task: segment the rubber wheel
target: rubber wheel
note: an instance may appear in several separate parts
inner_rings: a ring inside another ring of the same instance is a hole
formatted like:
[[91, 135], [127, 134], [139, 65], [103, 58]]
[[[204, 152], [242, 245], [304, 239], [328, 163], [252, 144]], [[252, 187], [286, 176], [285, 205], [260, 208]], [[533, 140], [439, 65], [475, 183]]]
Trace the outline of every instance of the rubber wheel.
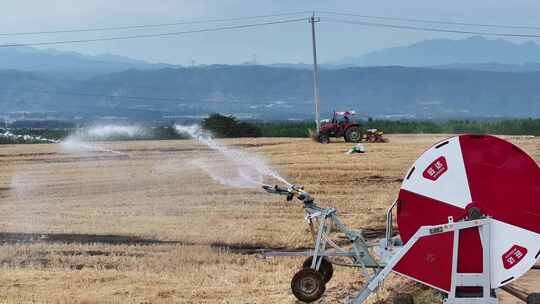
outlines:
[[394, 304], [414, 304], [414, 299], [412, 295], [407, 293], [398, 293], [394, 298], [392, 302]]
[[331, 141], [330, 140], [329, 136], [324, 134], [320, 134], [319, 137], [319, 142], [322, 144], [327, 144]]
[[540, 293], [532, 293], [528, 295], [527, 300], [527, 304], [540, 304]]
[[[325, 283], [329, 282], [331, 279], [333, 275], [333, 265], [327, 259], [323, 258], [320, 265], [319, 270], [319, 271], [323, 276]], [[309, 257], [304, 261], [303, 266], [303, 268], [310, 268], [313, 260], [313, 257]]]
[[348, 142], [359, 142], [361, 138], [361, 133], [359, 127], [353, 127], [355, 126], [347, 128], [345, 135], [345, 141]]
[[291, 288], [293, 293], [298, 300], [309, 303], [318, 300], [323, 294], [325, 290], [325, 285], [323, 276], [321, 273], [310, 268], [304, 268], [295, 274], [291, 282]]

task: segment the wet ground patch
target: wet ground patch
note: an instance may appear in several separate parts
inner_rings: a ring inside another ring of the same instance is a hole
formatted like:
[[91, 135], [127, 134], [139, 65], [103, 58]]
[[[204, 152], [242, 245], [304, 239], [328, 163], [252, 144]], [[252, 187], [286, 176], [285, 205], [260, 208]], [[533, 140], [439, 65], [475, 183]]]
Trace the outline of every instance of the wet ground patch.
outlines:
[[[311, 250], [314, 248], [312, 247], [303, 246], [299, 247], [273, 246], [269, 246], [268, 244], [258, 243], [247, 244], [243, 243], [235, 243], [215, 242], [210, 244], [211, 249], [216, 252], [225, 252], [246, 255], [261, 254], [266, 252], [275, 251], [300, 252], [301, 251]], [[385, 228], [367, 228], [362, 230], [362, 234], [365, 240], [371, 241], [384, 238], [386, 234]], [[351, 243], [342, 235], [335, 240], [336, 245], [345, 247]], [[392, 234], [393, 237], [398, 235], [399, 231], [395, 227]]]
[[273, 142], [271, 143], [249, 143], [235, 144], [231, 144], [230, 146], [242, 148], [253, 148], [271, 146], [282, 145], [285, 143], [281, 142]]
[[[105, 154], [101, 155], [91, 156], [71, 157], [67, 157], [45, 158], [20, 158], [16, 159], [0, 160], [0, 164], [3, 163], [10, 163], [8, 164], [17, 163], [37, 163], [41, 164], [46, 163], [71, 163], [86, 162], [108, 160], [125, 160], [129, 159], [129, 156], [124, 154], [104, 155]], [[92, 152], [95, 153], [108, 153], [106, 152]]]
[[22, 157], [28, 157], [33, 156], [31, 157], [40, 156], [47, 156], [56, 155], [59, 153], [55, 152], [44, 152], [42, 153], [26, 153], [8, 154], [0, 154], [0, 158], [4, 158], [7, 157], [11, 158]]
[[177, 241], [166, 241], [154, 239], [150, 239], [133, 236], [117, 235], [78, 234], [74, 234], [36, 233], [0, 233], [0, 244], [29, 243], [35, 243], [39, 242], [46, 243], [65, 243], [70, 244], [74, 243], [85, 244], [92, 244], [97, 243], [113, 245], [168, 245], [194, 245], [196, 244]]
[[331, 178], [321, 178], [317, 180], [322, 184], [327, 185], [334, 185], [347, 186], [363, 184], [371, 184], [369, 185], [378, 184], [382, 184], [399, 183], [403, 182], [403, 178], [396, 177], [392, 176], [372, 175], [364, 176], [356, 176], [347, 176], [344, 178], [339, 178], [335, 176]]
[[216, 242], [209, 245], [213, 251], [220, 252], [224, 252], [247, 255], [258, 254], [270, 251], [301, 251], [308, 250], [311, 248], [305, 247], [301, 247], [293, 248], [282, 246], [270, 246], [262, 244], [246, 244], [232, 243]]

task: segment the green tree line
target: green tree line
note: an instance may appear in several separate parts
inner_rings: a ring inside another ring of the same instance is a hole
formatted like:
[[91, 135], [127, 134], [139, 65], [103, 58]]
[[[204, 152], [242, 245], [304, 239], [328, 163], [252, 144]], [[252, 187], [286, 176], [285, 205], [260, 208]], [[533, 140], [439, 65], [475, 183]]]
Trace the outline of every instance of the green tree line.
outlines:
[[[399, 121], [370, 119], [360, 123], [363, 129], [375, 128], [383, 131], [387, 134], [394, 134], [398, 133], [405, 134], [438, 134], [443, 133], [452, 134], [471, 133], [509, 135], [529, 135], [540, 136], [540, 119], [514, 119], [495, 121], [467, 120], [453, 120], [442, 122], [406, 120]], [[243, 137], [309, 137], [309, 130], [315, 130], [314, 122], [301, 121], [295, 122], [288, 121], [262, 122], [242, 122], [231, 116], [224, 116], [217, 114], [213, 114], [201, 121], [201, 125], [215, 136], [220, 138]], [[61, 140], [76, 132], [76, 128], [13, 128], [9, 131], [15, 134], [35, 136], [56, 140]], [[132, 138], [115, 137], [101, 140], [137, 140], [160, 139], [185, 139], [187, 135], [177, 133], [173, 126], [149, 128], [143, 135]], [[0, 144], [31, 143], [40, 143], [40, 141], [31, 141], [9, 137], [1, 136], [4, 130], [0, 128]]]
[[[455, 134], [469, 133], [488, 134], [511, 135], [540, 135], [540, 119], [516, 119], [496, 121], [458, 120], [452, 120], [443, 122], [404, 120], [399, 121], [389, 120], [378, 120], [370, 119], [365, 122], [360, 122], [362, 129], [366, 129], [375, 128], [383, 131], [387, 134], [438, 134], [442, 133]], [[270, 122], [256, 124], [261, 130], [262, 136], [267, 137], [304, 137], [308, 136], [308, 129], [315, 130], [315, 123], [307, 122]]]

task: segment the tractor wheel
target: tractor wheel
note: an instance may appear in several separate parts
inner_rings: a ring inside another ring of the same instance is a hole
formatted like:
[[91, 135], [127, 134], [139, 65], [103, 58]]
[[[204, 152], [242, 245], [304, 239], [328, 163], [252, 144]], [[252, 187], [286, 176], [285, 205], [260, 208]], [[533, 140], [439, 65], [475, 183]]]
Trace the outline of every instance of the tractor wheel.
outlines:
[[414, 299], [412, 295], [407, 293], [398, 293], [394, 298], [392, 302], [394, 304], [414, 304]]
[[528, 295], [527, 300], [527, 304], [540, 304], [540, 293], [532, 293]]
[[325, 285], [323, 275], [319, 272], [310, 268], [304, 268], [295, 274], [291, 282], [291, 287], [292, 291], [296, 298], [301, 301], [309, 303], [318, 300], [323, 294], [325, 290]]
[[328, 135], [324, 134], [319, 134], [319, 142], [322, 144], [326, 144], [330, 143], [330, 139]]
[[361, 138], [361, 133], [359, 127], [352, 126], [347, 129], [345, 135], [345, 141], [348, 142], [359, 142]]
[[[330, 281], [333, 275], [333, 265], [327, 259], [323, 258], [320, 265], [319, 270], [319, 271], [323, 276], [325, 284], [326, 283]], [[313, 260], [313, 257], [309, 257], [304, 261], [303, 266], [303, 268], [310, 268]]]

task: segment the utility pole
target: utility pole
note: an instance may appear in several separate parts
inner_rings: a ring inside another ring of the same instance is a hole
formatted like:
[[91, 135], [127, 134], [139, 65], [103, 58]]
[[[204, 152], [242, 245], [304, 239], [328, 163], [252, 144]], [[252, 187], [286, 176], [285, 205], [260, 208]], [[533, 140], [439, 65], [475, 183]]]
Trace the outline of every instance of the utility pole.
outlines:
[[314, 79], [314, 93], [315, 111], [316, 131], [318, 136], [320, 130], [320, 103], [319, 72], [317, 60], [316, 44], [315, 29], [315, 23], [320, 21], [319, 17], [315, 18], [315, 13], [308, 19], [311, 24], [312, 36], [313, 59], [314, 69], [313, 67]]

